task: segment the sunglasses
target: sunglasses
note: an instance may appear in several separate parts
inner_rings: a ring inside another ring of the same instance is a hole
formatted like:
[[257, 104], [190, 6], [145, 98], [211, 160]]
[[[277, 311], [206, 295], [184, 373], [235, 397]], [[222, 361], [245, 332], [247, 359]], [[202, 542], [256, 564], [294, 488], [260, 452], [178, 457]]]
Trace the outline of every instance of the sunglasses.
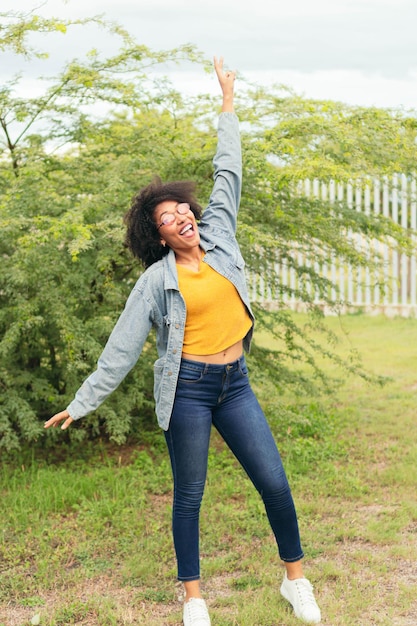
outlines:
[[157, 227], [157, 230], [163, 226], [167, 226], [172, 225], [175, 221], [176, 218], [174, 213], [178, 213], [179, 215], [183, 215], [187, 214], [190, 210], [190, 204], [186, 203], [179, 203], [175, 208], [174, 212], [166, 212], [163, 216], [161, 222]]

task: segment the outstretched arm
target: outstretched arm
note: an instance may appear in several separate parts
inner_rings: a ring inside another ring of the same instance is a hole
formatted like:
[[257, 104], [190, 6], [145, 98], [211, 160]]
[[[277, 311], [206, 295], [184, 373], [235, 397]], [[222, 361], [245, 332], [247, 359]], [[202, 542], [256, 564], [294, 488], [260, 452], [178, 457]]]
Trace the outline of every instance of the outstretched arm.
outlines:
[[218, 59], [214, 56], [214, 66], [222, 91], [223, 97], [222, 108], [222, 112], [234, 112], [234, 84], [236, 76], [236, 72], [227, 70], [224, 70], [223, 66], [224, 62], [222, 56]]
[[64, 430], [70, 426], [73, 422], [97, 409], [104, 401], [119, 385], [138, 360], [148, 335], [151, 330], [154, 310], [150, 301], [144, 294], [146, 282], [140, 278], [132, 291], [118, 320], [98, 360], [96, 369], [83, 383], [66, 409], [57, 413], [44, 423], [44, 427], [47, 428], [60, 426]]
[[221, 88], [223, 96], [222, 112], [219, 116], [217, 150], [213, 160], [214, 170], [214, 184], [208, 205], [204, 212], [199, 228], [201, 236], [204, 236], [205, 227], [214, 227], [230, 234], [234, 235], [236, 231], [236, 221], [239, 205], [241, 192], [242, 170], [241, 146], [238, 119], [234, 111], [234, 87], [236, 72], [223, 70], [223, 58], [218, 59], [214, 56], [214, 66]]

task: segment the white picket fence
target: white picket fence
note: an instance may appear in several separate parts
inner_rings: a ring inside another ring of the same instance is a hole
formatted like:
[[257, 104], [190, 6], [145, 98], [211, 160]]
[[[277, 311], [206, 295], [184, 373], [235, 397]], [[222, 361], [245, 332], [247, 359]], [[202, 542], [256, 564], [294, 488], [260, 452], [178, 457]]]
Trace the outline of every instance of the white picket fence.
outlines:
[[[319, 248], [313, 258], [307, 258], [294, 242], [293, 254], [299, 266], [313, 267], [319, 275], [331, 281], [332, 285], [329, 295], [331, 299], [338, 302], [338, 311], [344, 311], [360, 309], [369, 313], [383, 313], [387, 315], [417, 316], [417, 259], [415, 255], [410, 256], [400, 253], [387, 243], [370, 240], [362, 236], [348, 232], [347, 236], [360, 252], [370, 259], [378, 259], [377, 267], [354, 268], [336, 258], [328, 259]], [[369, 215], [370, 213], [381, 214], [404, 228], [410, 229], [417, 243], [417, 204], [416, 179], [400, 175], [380, 179], [371, 179], [361, 183], [323, 183], [317, 180], [305, 180], [300, 182], [297, 188], [297, 193], [331, 202], [344, 201], [350, 207]], [[283, 292], [281, 299], [288, 306], [296, 310], [303, 310], [304, 304], [294, 295], [302, 288], [309, 290], [310, 295], [313, 286], [306, 284], [306, 278], [300, 278], [293, 268], [288, 267], [288, 263], [277, 261], [272, 270], [279, 273], [281, 284], [288, 287], [288, 293]], [[253, 299], [273, 306], [277, 301], [268, 282], [268, 272], [263, 276], [250, 276]], [[326, 313], [332, 312], [317, 291], [313, 295], [314, 302], [326, 309]]]

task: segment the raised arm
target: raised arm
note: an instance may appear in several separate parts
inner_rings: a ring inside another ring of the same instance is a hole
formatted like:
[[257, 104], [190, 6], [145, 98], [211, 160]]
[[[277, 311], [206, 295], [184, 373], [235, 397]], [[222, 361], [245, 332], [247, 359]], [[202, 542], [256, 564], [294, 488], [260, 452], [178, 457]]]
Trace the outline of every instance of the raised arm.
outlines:
[[222, 111], [219, 116], [218, 127], [218, 137], [217, 150], [213, 160], [214, 170], [214, 184], [208, 205], [204, 212], [200, 225], [200, 233], [203, 237], [205, 230], [214, 227], [234, 236], [236, 230], [237, 216], [240, 200], [242, 176], [242, 161], [240, 136], [238, 119], [234, 111], [234, 86], [236, 74], [231, 71], [225, 71], [223, 67], [223, 58], [218, 59], [214, 56], [214, 66], [222, 92]]

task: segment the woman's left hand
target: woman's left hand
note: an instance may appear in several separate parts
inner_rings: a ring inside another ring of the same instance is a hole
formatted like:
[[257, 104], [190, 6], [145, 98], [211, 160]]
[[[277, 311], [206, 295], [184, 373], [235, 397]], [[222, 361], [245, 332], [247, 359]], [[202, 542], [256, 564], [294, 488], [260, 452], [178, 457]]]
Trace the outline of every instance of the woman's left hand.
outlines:
[[224, 62], [223, 57], [218, 58], [214, 56], [214, 67], [222, 90], [224, 102], [228, 98], [233, 106], [234, 86], [236, 75], [236, 71], [224, 70]]

